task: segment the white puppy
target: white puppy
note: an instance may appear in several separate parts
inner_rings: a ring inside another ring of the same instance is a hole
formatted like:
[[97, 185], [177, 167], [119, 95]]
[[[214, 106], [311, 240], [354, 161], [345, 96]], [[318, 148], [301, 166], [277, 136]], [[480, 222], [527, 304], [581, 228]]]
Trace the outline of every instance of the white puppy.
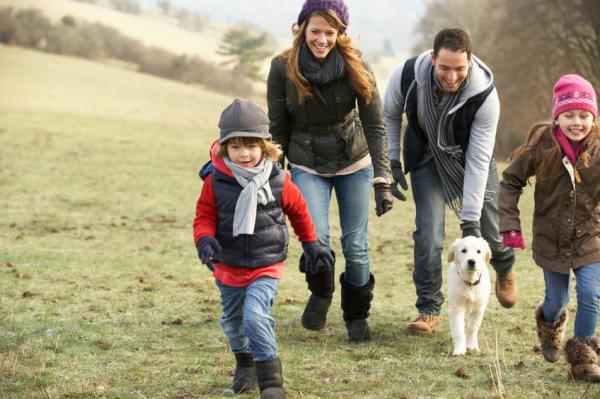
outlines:
[[[454, 346], [452, 355], [463, 355], [468, 351], [479, 351], [478, 333], [489, 298], [491, 286], [487, 264], [492, 256], [488, 243], [482, 238], [469, 236], [464, 238], [455, 240], [448, 253], [448, 260], [450, 264], [447, 277], [448, 295], [448, 307], [449, 325]], [[465, 316], [467, 320], [467, 327], [465, 335]]]

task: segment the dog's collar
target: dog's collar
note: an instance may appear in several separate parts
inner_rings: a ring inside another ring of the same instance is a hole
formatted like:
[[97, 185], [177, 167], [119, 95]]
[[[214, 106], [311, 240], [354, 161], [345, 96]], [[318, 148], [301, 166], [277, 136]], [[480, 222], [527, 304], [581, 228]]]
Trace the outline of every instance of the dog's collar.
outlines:
[[481, 282], [481, 278], [482, 274], [481, 271], [478, 280], [474, 282], [470, 282], [463, 279], [462, 278], [458, 272], [458, 269], [457, 272], [462, 281], [468, 286], [473, 287], [477, 285]]

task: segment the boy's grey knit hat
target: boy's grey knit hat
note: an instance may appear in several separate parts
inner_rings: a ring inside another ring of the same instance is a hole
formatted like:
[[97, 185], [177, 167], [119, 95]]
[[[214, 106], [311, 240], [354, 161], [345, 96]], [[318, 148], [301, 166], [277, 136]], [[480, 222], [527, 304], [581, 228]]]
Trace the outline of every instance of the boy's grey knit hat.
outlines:
[[230, 139], [236, 137], [252, 137], [270, 139], [272, 137], [269, 131], [269, 119], [263, 110], [256, 104], [250, 100], [245, 99], [235, 98], [233, 102], [226, 108], [222, 112], [218, 126], [220, 129], [220, 142], [221, 144]]

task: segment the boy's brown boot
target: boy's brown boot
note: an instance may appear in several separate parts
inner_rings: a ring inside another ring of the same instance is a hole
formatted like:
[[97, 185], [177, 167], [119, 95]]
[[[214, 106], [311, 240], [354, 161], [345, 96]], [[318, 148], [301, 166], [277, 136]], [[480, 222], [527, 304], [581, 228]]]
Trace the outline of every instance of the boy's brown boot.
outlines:
[[565, 307], [558, 320], [552, 321], [546, 321], [543, 316], [542, 305], [540, 305], [535, 309], [536, 328], [537, 334], [540, 341], [542, 353], [546, 361], [551, 362], [557, 362], [560, 356], [560, 347], [564, 339], [565, 325], [568, 317], [568, 313]]
[[598, 342], [596, 337], [591, 337], [586, 340], [574, 337], [565, 342], [564, 350], [566, 359], [570, 366], [569, 374], [572, 379], [586, 381], [595, 383], [600, 382], [600, 368], [597, 364], [598, 358]]
[[517, 300], [518, 293], [517, 286], [516, 275], [513, 271], [504, 276], [496, 275], [495, 291], [498, 300], [501, 305], [506, 308], [510, 308], [514, 306]]
[[442, 326], [441, 319], [439, 315], [430, 314], [426, 313], [422, 313], [412, 322], [407, 325], [406, 330], [409, 334], [420, 335], [429, 335], [434, 332], [441, 330]]
[[251, 389], [255, 386], [257, 381], [255, 363], [251, 353], [235, 353], [236, 363], [236, 368], [234, 374], [232, 385], [232, 390], [236, 393], [241, 393]]

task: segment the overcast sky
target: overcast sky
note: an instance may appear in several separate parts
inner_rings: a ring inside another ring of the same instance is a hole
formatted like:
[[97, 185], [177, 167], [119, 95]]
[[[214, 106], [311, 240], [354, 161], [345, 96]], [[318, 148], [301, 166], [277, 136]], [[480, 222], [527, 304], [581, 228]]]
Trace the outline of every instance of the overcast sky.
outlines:
[[[350, 32], [357, 40], [358, 45], [365, 50], [382, 50], [385, 38], [390, 39], [395, 53], [408, 53], [414, 41], [413, 31], [426, 7], [426, 1], [402, 0], [346, 0], [350, 14]], [[266, 31], [284, 37], [291, 36], [290, 27], [296, 19], [304, 0], [169, 0], [171, 4], [200, 12], [212, 19], [234, 24], [246, 22], [260, 27]], [[155, 5], [159, 0], [137, 0], [146, 7]]]

